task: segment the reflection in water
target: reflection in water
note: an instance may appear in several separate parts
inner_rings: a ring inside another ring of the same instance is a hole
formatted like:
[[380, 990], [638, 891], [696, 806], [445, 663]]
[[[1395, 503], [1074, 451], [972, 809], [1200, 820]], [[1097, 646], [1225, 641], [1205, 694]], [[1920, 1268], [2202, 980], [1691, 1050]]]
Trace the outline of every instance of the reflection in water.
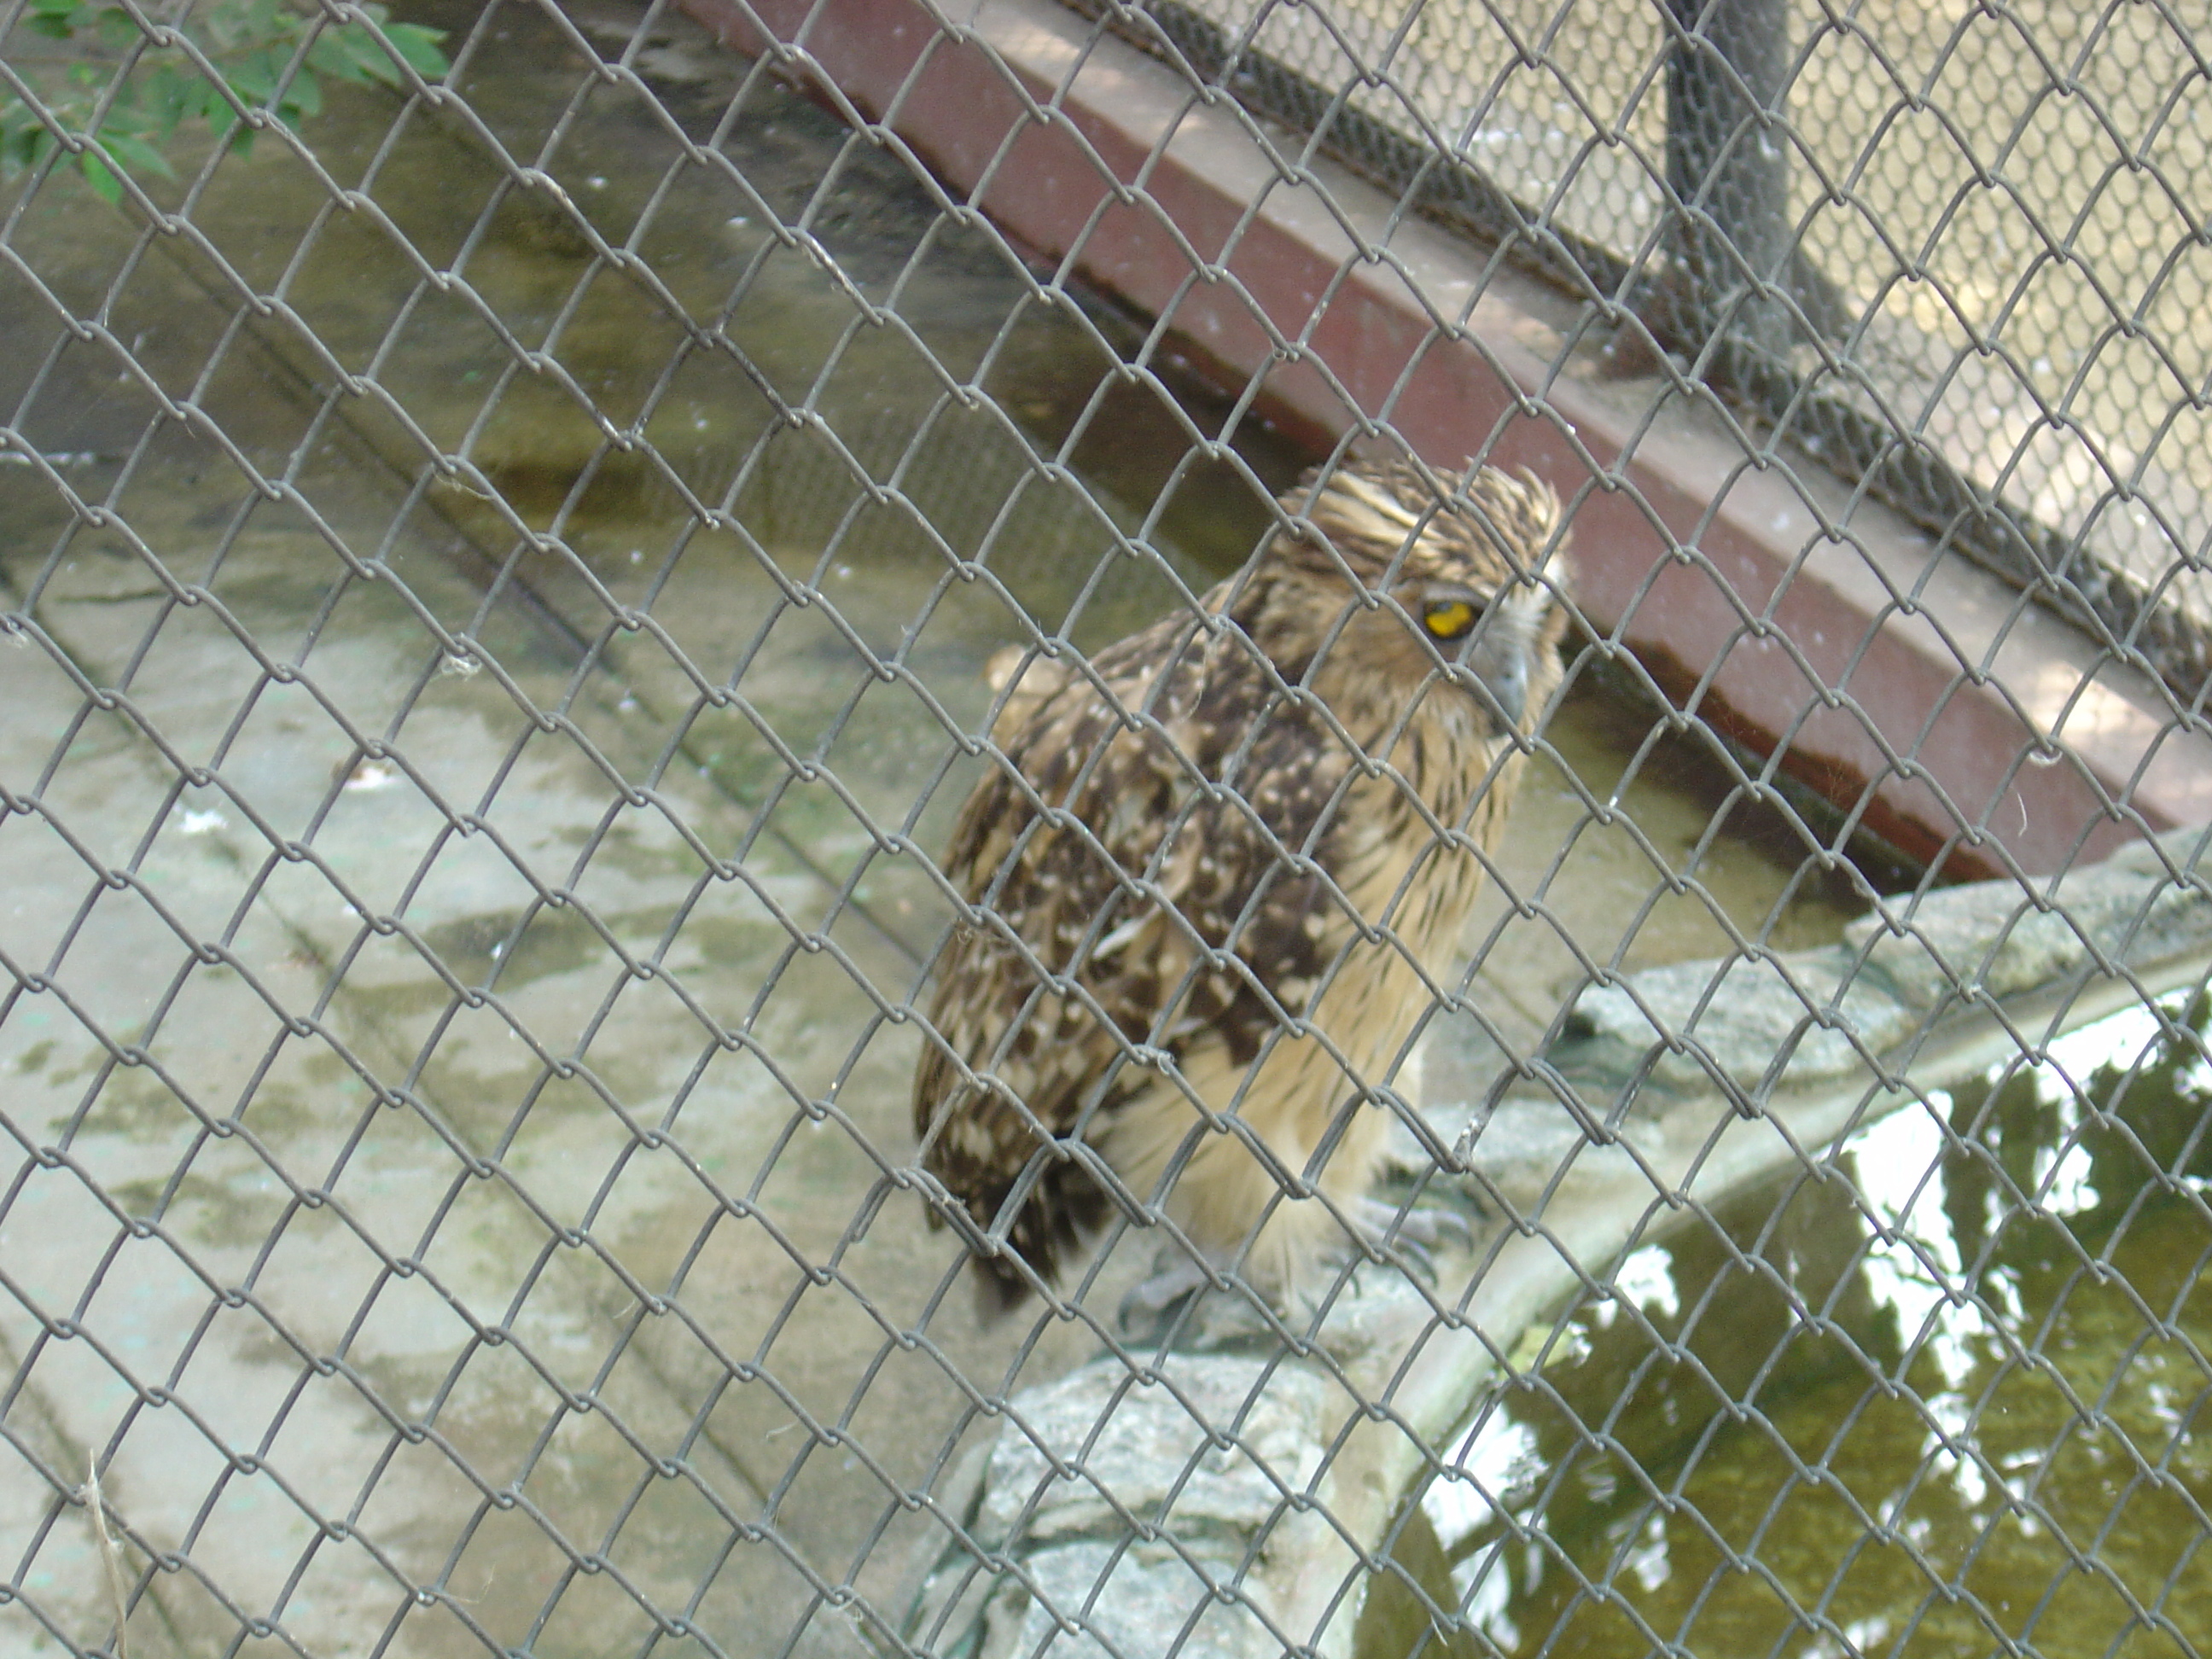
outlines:
[[1394, 1553], [1406, 1578], [1378, 1579], [1360, 1630], [1364, 1655], [1644, 1654], [1663, 1644], [1701, 1653], [1953, 1655], [2018, 1642], [2048, 1655], [2193, 1652], [2212, 1647], [2212, 1603], [2187, 1588], [2203, 1573], [2212, 1456], [2191, 1433], [2212, 1395], [2212, 1299], [2201, 1281], [2212, 1247], [2209, 1001], [2203, 995], [2122, 1012], [2048, 1045], [2044, 1062], [2014, 1064], [1910, 1106], [1857, 1134], [1836, 1165], [1849, 1181], [1799, 1173], [1624, 1260], [1609, 1299], [1586, 1299], [1559, 1326], [1542, 1364], [1483, 1404], [1472, 1429], [1404, 1518]]

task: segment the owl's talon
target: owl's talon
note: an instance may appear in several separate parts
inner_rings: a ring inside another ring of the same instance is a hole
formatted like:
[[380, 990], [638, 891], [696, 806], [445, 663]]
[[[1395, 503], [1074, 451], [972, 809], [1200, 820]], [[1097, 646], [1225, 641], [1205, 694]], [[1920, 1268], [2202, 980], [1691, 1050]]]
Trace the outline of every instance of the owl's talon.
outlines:
[[1391, 1201], [1370, 1197], [1359, 1200], [1348, 1207], [1346, 1218], [1353, 1226], [1363, 1250], [1388, 1262], [1404, 1262], [1432, 1288], [1438, 1282], [1437, 1255], [1448, 1249], [1465, 1249], [1474, 1243], [1474, 1231], [1468, 1220], [1455, 1210], [1436, 1206], [1406, 1210]]
[[1177, 1252], [1146, 1279], [1130, 1287], [1122, 1297], [1117, 1310], [1117, 1323], [1124, 1334], [1147, 1334], [1157, 1332], [1165, 1324], [1177, 1304], [1187, 1298], [1195, 1298], [1213, 1286], [1211, 1275], [1200, 1262]]

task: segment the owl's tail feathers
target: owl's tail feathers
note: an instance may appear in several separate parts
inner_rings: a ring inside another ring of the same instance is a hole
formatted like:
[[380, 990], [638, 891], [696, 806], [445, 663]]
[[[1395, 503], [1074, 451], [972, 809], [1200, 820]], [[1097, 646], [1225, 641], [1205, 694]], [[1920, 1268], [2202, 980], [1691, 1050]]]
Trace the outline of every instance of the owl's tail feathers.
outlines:
[[1007, 1249], [996, 1255], [972, 1254], [970, 1277], [974, 1288], [979, 1323], [994, 1325], [1021, 1309], [1038, 1289], [1037, 1280], [1050, 1282], [1048, 1276], [1037, 1273], [1032, 1264], [1030, 1273], [1024, 1272], [1013, 1250]]
[[1063, 1270], [1099, 1231], [1113, 1206], [1108, 1194], [1087, 1166], [1097, 1155], [1075, 1141], [1041, 1143], [1012, 1179], [977, 1182], [955, 1192], [943, 1182], [944, 1170], [924, 1167], [927, 1216], [932, 1228], [950, 1227], [967, 1247], [972, 1260], [981, 1311], [994, 1318], [1016, 1310], [1040, 1287], [1058, 1285]]

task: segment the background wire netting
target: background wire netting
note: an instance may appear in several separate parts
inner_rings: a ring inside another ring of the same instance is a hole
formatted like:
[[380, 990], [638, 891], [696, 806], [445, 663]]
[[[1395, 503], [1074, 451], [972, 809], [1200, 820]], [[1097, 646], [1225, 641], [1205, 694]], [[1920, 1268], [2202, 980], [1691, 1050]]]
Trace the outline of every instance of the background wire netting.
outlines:
[[[2207, 241], [2200, 199], [2212, 91], [2200, 21], [2165, 7], [1815, 5], [1792, 0], [1681, 0], [1675, 4], [1305, 5], [1231, 0], [1121, 9], [1083, 0], [1081, 8], [1179, 59], [1445, 217], [1468, 220], [1552, 280], [1634, 313], [1618, 346], [1632, 368], [1656, 349], [1775, 422], [1814, 454], [2063, 609], [2097, 611], [2114, 637], [2177, 665], [2185, 698], [2204, 669], [2206, 511]], [[1684, 168], [1669, 150], [1670, 125], [1724, 156], [1765, 152], [1772, 200], [1746, 203], [1741, 173]], [[1678, 228], [1685, 209], [1747, 241], [1750, 218], [1770, 256], [1701, 259]], [[2180, 638], [2154, 638], [2140, 618], [2145, 595], [2174, 612]], [[2124, 574], [2108, 594], [2070, 546]], [[1670, 60], [1705, 64], [1699, 86], [1670, 86]], [[1744, 337], [1763, 337], [1748, 362], [1730, 351]]]
[[[1094, 651], [1234, 570], [1277, 522], [1267, 501], [1319, 456], [1184, 365], [1177, 345], [1012, 246], [893, 141], [661, 6], [450, 3], [399, 9], [443, 34], [444, 76], [342, 86], [240, 150], [187, 122], [105, 203], [63, 147], [19, 161], [0, 224], [0, 1639], [17, 1652], [118, 1651], [186, 1654], [1235, 1652], [1212, 1613], [1177, 1610], [1155, 1643], [1109, 1576], [1181, 1563], [1200, 1609], [1263, 1610], [1269, 1558], [1314, 1511], [1353, 1419], [1396, 1412], [1392, 1376], [1244, 1329], [1217, 1398], [1123, 1334], [1115, 1310], [1149, 1247], [1127, 1228], [1074, 1315], [977, 1322], [951, 1236], [924, 1226], [908, 1114], [917, 996], [953, 910], [933, 860], [985, 750], [988, 658], [1006, 644]], [[1662, 1203], [1510, 1346], [1349, 1577], [1336, 1652], [2204, 1652], [2208, 1361], [2204, 1009], [2142, 994], [2065, 1048], [2024, 1015], [1980, 1069], [1669, 1233]], [[2203, 549], [2202, 60], [2171, 11], [1899, 8], [1796, 18], [1791, 183], [1808, 256], [1863, 319], [1798, 365], [2177, 599]], [[1930, 881], [1776, 789], [1601, 632], [1578, 636], [1426, 1066], [1467, 1124], [1490, 1080], [1544, 1054], [1584, 988], [1637, 971], [1839, 949], [1880, 895], [1909, 906]], [[1627, 270], [1664, 264], [1663, 15], [1628, 5], [1545, 10], [1276, 7], [1216, 19], [1324, 88], [1367, 66], [1357, 106], [1464, 159]], [[9, 107], [81, 148], [66, 98], [149, 72], [191, 11], [118, 9], [100, 45], [54, 40], [21, 3], [1, 10]], [[1614, 1126], [1555, 1068], [1537, 1105], [1493, 1101], [1498, 1158], [1563, 1172]], [[1426, 1167], [1399, 1194], [1463, 1188], [1480, 1267], [1548, 1189]], [[1168, 1395], [1205, 1435], [1161, 1489], [1111, 1425]], [[1105, 1345], [1129, 1364], [1100, 1410], [1036, 1394]], [[950, 1550], [1000, 1599], [980, 1625], [939, 1584]], [[1092, 1508], [1068, 1521], [1038, 1447], [1085, 1471]], [[313, 70], [300, 54], [270, 63], [265, 108]], [[1695, 1094], [1689, 1050], [1650, 1091]]]

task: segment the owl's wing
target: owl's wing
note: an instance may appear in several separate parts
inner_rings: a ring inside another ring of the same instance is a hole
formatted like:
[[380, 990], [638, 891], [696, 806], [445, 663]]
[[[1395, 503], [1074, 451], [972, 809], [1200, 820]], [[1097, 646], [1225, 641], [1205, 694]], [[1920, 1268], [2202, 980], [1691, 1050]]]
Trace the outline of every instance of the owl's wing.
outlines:
[[1008, 645], [994, 653], [985, 664], [984, 678], [991, 690], [1005, 697], [992, 727], [993, 738], [1003, 743], [1015, 743], [1042, 707], [1070, 682], [1078, 671], [1065, 659], [1047, 656], [1021, 645]]
[[[1177, 1058], [1194, 1040], [1220, 1041], [1241, 1066], [1301, 1004], [1325, 963], [1330, 890], [1297, 859], [1310, 853], [1352, 757], [1319, 720], [1271, 689], [1243, 642], [1205, 639], [1182, 617], [1135, 635], [1095, 661], [1106, 696], [1085, 677], [1061, 673], [1011, 731], [1003, 714], [995, 732], [1005, 758], [970, 795], [956, 828], [946, 869], [978, 914], [958, 926], [941, 957], [929, 1014], [937, 1034], [917, 1071], [914, 1106], [926, 1164], [988, 1228], [1042, 1146], [1109, 1117], [1129, 1095], [1160, 1084], [1159, 1057]], [[1042, 1270], [1104, 1213], [1104, 1194], [1061, 1158], [1038, 1174], [1040, 1193], [1010, 1224], [1012, 1240]], [[1006, 713], [1031, 689], [1026, 676]]]

